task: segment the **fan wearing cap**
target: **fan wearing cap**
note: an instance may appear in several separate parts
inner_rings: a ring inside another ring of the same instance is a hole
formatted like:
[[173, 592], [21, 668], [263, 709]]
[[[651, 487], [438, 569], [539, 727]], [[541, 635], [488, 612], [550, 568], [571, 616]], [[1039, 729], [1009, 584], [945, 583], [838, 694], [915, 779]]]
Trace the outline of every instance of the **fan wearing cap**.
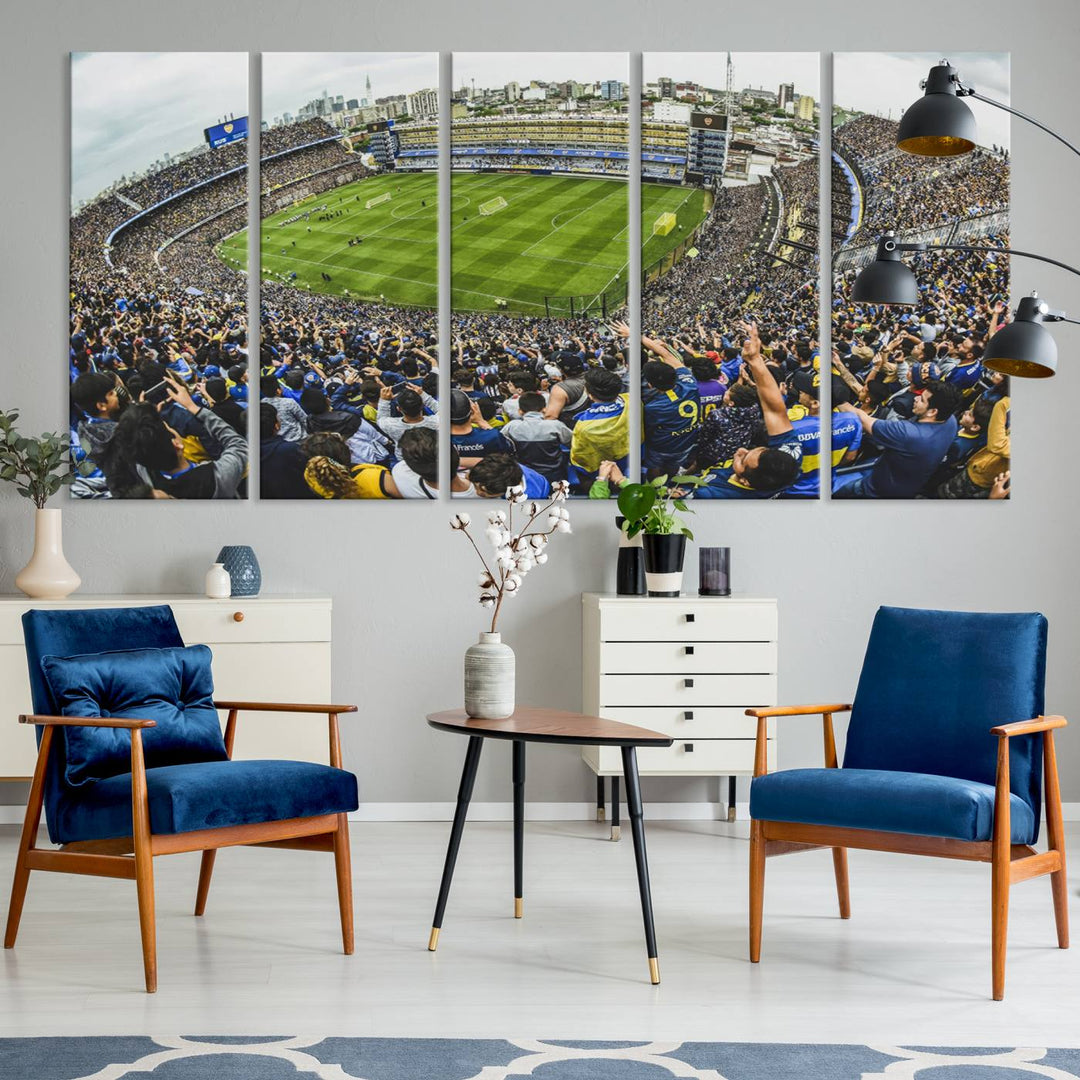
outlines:
[[775, 497], [795, 483], [801, 475], [802, 449], [787, 413], [786, 402], [777, 382], [765, 361], [756, 324], [742, 324], [745, 335], [742, 357], [756, 385], [766, 433], [766, 445], [738, 448], [730, 461], [703, 474], [707, 482], [694, 491], [693, 498], [719, 498], [726, 499], [749, 498], [763, 499]]
[[511, 449], [505, 438], [484, 419], [477, 401], [470, 399], [466, 392], [460, 389], [454, 389], [450, 397], [451, 443], [461, 457], [461, 468], [467, 471], [489, 454], [496, 453], [509, 454]]

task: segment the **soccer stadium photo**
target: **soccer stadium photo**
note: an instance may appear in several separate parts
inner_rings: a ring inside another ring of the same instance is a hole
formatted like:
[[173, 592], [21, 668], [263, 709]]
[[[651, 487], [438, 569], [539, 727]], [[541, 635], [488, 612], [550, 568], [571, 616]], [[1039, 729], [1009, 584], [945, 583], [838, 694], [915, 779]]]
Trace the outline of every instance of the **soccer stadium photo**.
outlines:
[[[921, 80], [943, 59], [936, 54], [839, 53], [835, 55], [832, 176], [833, 295], [832, 300], [832, 497], [876, 499], [1006, 499], [1010, 490], [1010, 377], [984, 368], [981, 359], [989, 339], [1008, 318], [1009, 262], [994, 249], [1008, 247], [1010, 171], [1009, 115], [970, 97], [964, 100], [975, 116], [980, 144], [956, 156], [923, 156], [900, 148], [898, 103], [917, 100]], [[949, 57], [989, 98], [1009, 103], [1009, 57], [1002, 53], [967, 53]], [[864, 276], [860, 291], [854, 292], [856, 275], [875, 260], [881, 249], [901, 258], [911, 273], [910, 296], [871, 291]], [[974, 246], [990, 251], [933, 250], [909, 253], [895, 250], [895, 244]]]
[[[439, 484], [437, 282], [438, 59], [435, 53], [267, 53], [262, 62], [263, 128], [260, 147], [260, 383], [259, 388], [260, 496], [269, 499], [363, 499], [436, 498]], [[246, 266], [247, 234], [241, 232], [219, 245], [222, 260]]]
[[246, 275], [215, 253], [221, 241], [245, 226], [247, 214], [247, 53], [74, 53], [71, 58], [71, 167], [69, 372], [72, 493], [75, 498], [231, 499], [246, 497], [248, 469], [248, 346]]
[[624, 334], [629, 268], [629, 142], [628, 57], [621, 53], [454, 53], [451, 132], [452, 391], [450, 401], [452, 493], [456, 496], [502, 498], [510, 487], [522, 485], [530, 497], [546, 497], [555, 481], [570, 481], [573, 496], [602, 495], [612, 468], [627, 472], [630, 449], [628, 342]]
[[643, 58], [642, 142], [642, 476], [646, 480], [692, 474], [699, 483], [688, 492], [696, 499], [817, 498], [820, 456], [818, 302], [819, 55], [815, 53], [645, 53]]

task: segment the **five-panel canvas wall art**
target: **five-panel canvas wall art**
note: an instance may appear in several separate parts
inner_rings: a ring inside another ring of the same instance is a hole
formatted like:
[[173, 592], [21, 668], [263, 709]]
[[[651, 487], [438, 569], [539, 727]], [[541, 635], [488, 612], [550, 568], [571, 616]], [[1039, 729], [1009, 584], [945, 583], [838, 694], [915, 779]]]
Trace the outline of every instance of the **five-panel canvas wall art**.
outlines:
[[[1008, 495], [1009, 380], [984, 370], [979, 357], [1008, 305], [1008, 261], [1001, 253], [940, 250], [906, 257], [919, 282], [917, 303], [903, 306], [855, 302], [851, 283], [890, 230], [904, 241], [1003, 248], [1008, 242], [1009, 130], [1004, 114], [976, 105], [980, 144], [959, 158], [920, 158], [897, 149], [897, 123], [936, 56], [842, 52], [832, 57], [833, 115], [822, 115], [819, 53], [713, 52], [643, 54], [640, 96], [631, 101], [628, 53], [454, 53], [449, 107], [440, 101], [438, 53], [264, 53], [259, 60], [258, 173], [249, 176], [248, 53], [85, 53], [72, 55], [70, 282], [71, 439], [75, 498], [436, 499], [444, 487], [455, 497], [501, 498], [517, 484], [537, 499], [565, 480], [573, 497], [610, 498], [627, 481], [683, 477], [693, 499], [811, 499], [821, 497], [820, 460], [829, 455], [833, 498], [997, 498]], [[1008, 103], [1008, 54], [970, 54], [957, 58], [987, 92]], [[249, 238], [250, 184], [258, 187], [258, 243]], [[248, 292], [258, 280], [258, 327], [248, 327]], [[831, 289], [821, 296], [821, 252], [831, 254]], [[450, 311], [450, 336], [440, 349], [439, 304]], [[439, 297], [440, 263], [449, 266], [449, 296]], [[631, 252], [631, 217], [640, 220], [640, 251]], [[630, 307], [640, 310], [640, 339], [631, 339]], [[439, 184], [449, 172], [449, 204], [439, 205]], [[822, 162], [824, 133], [831, 130], [831, 160]], [[439, 250], [440, 218], [450, 245]]]

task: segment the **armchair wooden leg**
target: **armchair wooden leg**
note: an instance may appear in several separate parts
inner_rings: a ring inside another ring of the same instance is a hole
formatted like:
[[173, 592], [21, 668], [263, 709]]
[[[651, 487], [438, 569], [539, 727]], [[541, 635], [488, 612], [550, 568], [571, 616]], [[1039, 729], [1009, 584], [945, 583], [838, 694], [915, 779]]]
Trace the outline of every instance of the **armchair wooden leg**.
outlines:
[[1069, 948], [1068, 905], [1065, 842], [1060, 789], [1053, 732], [1048, 730], [1044, 735], [1044, 768], [1048, 842], [1049, 849], [1058, 851], [1060, 859], [1060, 869], [1050, 875], [1058, 943], [1061, 949]]
[[27, 854], [35, 845], [43, 806], [45, 774], [54, 730], [50, 725], [43, 730], [19, 846], [16, 858], [4, 943], [4, 949], [12, 949], [15, 944], [29, 880], [30, 870], [27, 864]]
[[992, 995], [994, 1000], [1003, 1000], [1004, 996], [1009, 897], [1011, 878], [1011, 826], [1009, 772], [1009, 739], [998, 738], [997, 773], [992, 841], [991, 875], [992, 879]]
[[758, 963], [760, 959], [762, 930], [765, 867], [766, 854], [762, 822], [755, 820], [751, 822], [750, 841], [749, 904], [750, 910], [749, 947], [751, 963]]
[[338, 826], [334, 834], [334, 853], [342, 936], [344, 954], [352, 955], [354, 951], [354, 924], [351, 857], [347, 814], [341, 813], [338, 817]]
[[156, 992], [157, 978], [154, 879], [148, 797], [140, 730], [132, 730], [132, 791], [134, 855], [139, 916], [146, 990], [148, 994]]
[[832, 852], [840, 915], [841, 919], [850, 919], [850, 903], [848, 869], [847, 848], [833, 848]]
[[217, 849], [209, 849], [202, 852], [194, 915], [199, 918], [204, 914], [217, 852]]

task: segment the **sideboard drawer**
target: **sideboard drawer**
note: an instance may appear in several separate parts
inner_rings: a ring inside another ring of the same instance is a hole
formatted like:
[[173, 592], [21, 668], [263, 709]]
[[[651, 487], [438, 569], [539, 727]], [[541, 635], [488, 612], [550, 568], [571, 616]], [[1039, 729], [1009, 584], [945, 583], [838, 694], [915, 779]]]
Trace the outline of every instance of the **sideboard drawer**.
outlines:
[[331, 641], [331, 609], [328, 603], [301, 603], [267, 600], [252, 602], [250, 598], [237, 597], [224, 601], [173, 602], [172, 609], [184, 642], [221, 643]]
[[776, 696], [776, 678], [775, 674], [727, 675], [697, 675], [650, 674], [646, 675], [601, 675], [599, 707], [606, 713], [610, 708], [624, 706], [740, 706], [744, 708], [774, 703]]
[[706, 674], [772, 674], [777, 672], [777, 646], [775, 642], [703, 642], [688, 640], [682, 641], [624, 642], [604, 642], [600, 647], [601, 674], [697, 673]]
[[[736, 774], [752, 774], [754, 768], [755, 740], [679, 740], [670, 747], [656, 748], [638, 748], [637, 753], [639, 772], [642, 776], [654, 775], [707, 775], [728, 776]], [[610, 775], [622, 775], [621, 750], [616, 747], [599, 747], [598, 763], [600, 772]], [[770, 739], [767, 749], [769, 768], [773, 767], [775, 743]]]
[[[631, 706], [625, 707], [603, 708], [602, 715], [606, 718], [661, 732], [678, 740], [691, 739], [756, 739], [757, 718], [746, 716], [743, 708], [731, 707]], [[768, 719], [768, 738], [775, 737], [776, 719]]]
[[734, 601], [730, 603], [718, 602], [702, 603], [690, 598], [683, 600], [659, 600], [654, 598], [639, 603], [610, 603], [601, 605], [601, 637], [603, 641], [773, 641], [777, 639], [778, 623], [776, 606], [770, 603]]

